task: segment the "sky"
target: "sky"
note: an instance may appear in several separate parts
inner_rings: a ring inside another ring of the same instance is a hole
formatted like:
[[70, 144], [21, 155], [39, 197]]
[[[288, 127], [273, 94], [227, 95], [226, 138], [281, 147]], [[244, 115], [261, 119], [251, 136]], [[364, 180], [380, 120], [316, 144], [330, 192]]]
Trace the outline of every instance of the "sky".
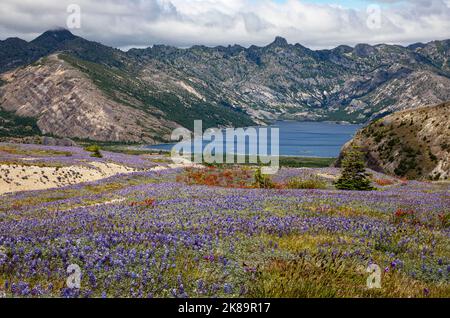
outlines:
[[210, 46], [239, 44], [247, 47], [251, 45], [266, 45], [274, 40], [275, 36], [282, 36], [292, 43], [298, 43], [314, 49], [329, 48], [344, 44], [353, 45], [360, 43], [376, 44], [381, 43], [408, 45], [412, 43], [446, 39], [450, 39], [450, 0], [247, 0], [48, 0], [0, 0], [0, 39], [15, 37], [31, 40], [46, 30], [62, 27], [68, 28], [75, 34], [111, 46], [127, 50], [132, 47], [146, 47], [156, 44], [164, 44], [182, 47], [189, 47], [193, 45], [205, 45]]

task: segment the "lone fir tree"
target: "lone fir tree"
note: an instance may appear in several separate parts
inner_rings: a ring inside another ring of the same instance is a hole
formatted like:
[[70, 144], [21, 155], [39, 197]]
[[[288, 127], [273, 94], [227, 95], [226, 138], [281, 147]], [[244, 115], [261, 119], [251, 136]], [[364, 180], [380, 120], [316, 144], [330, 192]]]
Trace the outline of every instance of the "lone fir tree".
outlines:
[[340, 190], [348, 190], [365, 191], [369, 191], [375, 189], [371, 186], [371, 182], [369, 179], [365, 169], [365, 164], [363, 158], [363, 153], [354, 149], [345, 153], [344, 158], [342, 161], [342, 167], [343, 171], [341, 176], [335, 183], [336, 188]]

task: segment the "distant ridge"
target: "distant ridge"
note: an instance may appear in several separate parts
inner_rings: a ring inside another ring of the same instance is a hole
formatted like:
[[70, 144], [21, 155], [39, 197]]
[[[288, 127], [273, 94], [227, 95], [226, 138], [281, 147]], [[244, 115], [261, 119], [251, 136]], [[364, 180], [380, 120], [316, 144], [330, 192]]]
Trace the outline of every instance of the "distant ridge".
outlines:
[[[142, 138], [124, 133], [101, 134], [104, 140], [143, 142], [159, 138], [166, 140], [159, 127], [141, 127], [148, 118], [155, 126], [165, 121], [192, 129], [194, 119], [203, 119], [206, 127], [243, 126], [268, 123], [274, 120], [304, 120], [364, 123], [397, 111], [441, 103], [450, 99], [450, 41], [446, 40], [408, 46], [359, 44], [353, 47], [342, 45], [330, 50], [312, 50], [299, 44], [290, 44], [280, 36], [264, 47], [251, 46], [247, 48], [238, 45], [213, 47], [199, 46], [184, 49], [163, 45], [157, 45], [144, 49], [132, 49], [126, 52], [81, 38], [64, 29], [48, 30], [29, 43], [14, 37], [0, 42], [0, 82], [5, 84], [0, 90], [0, 106], [16, 115], [35, 118], [40, 129], [57, 134], [69, 134], [71, 138], [81, 137], [69, 127], [65, 130], [60, 126], [57, 131], [50, 125], [44, 125], [40, 113], [45, 111], [51, 123], [60, 115], [51, 113], [60, 108], [47, 103], [53, 100], [48, 91], [62, 98], [61, 105], [71, 105], [70, 94], [82, 96], [84, 87], [94, 88], [109, 104], [142, 111], [149, 117], [145, 120], [135, 120], [122, 130], [133, 129], [142, 133]], [[65, 70], [78, 71], [76, 79], [59, 78], [60, 83], [47, 72], [41, 72], [41, 77], [35, 78], [32, 72], [39, 72], [40, 68], [54, 69], [55, 65], [63, 65]], [[117, 121], [109, 119], [108, 125], [116, 125]], [[33, 94], [26, 93], [30, 86], [34, 89]], [[96, 128], [83, 127], [83, 132]], [[70, 116], [70, 111], [65, 109], [64, 113]]]

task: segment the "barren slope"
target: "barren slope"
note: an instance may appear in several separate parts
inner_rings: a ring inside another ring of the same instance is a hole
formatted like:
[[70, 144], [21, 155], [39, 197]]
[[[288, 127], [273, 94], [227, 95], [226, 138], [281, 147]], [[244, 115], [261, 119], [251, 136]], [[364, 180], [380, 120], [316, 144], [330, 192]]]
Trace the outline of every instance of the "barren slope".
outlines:
[[[56, 55], [52, 55], [33, 64], [2, 75], [2, 80], [6, 81], [5, 85], [0, 88], [0, 104], [4, 110], [13, 112], [20, 116], [37, 118], [37, 125], [43, 133], [65, 137], [96, 140], [101, 141], [123, 141], [152, 143], [168, 139], [173, 128], [178, 127], [176, 123], [162, 119], [163, 113], [156, 109], [148, 109], [147, 113], [142, 110], [121, 104], [108, 97], [84, 74], [61, 59]], [[140, 104], [130, 97], [131, 103]]]
[[401, 177], [414, 178], [425, 178], [435, 180], [444, 180], [450, 178], [450, 102], [435, 106], [420, 108], [396, 113], [374, 122], [362, 130], [344, 147], [343, 152], [354, 146], [360, 147], [365, 152], [368, 165], [375, 170], [397, 175]]

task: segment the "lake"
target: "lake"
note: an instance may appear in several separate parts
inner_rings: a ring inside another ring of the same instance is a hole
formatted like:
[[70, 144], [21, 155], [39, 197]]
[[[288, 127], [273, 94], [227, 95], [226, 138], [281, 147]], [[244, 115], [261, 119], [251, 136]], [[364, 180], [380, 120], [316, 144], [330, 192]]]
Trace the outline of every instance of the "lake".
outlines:
[[[307, 122], [279, 121], [268, 127], [275, 127], [280, 129], [280, 156], [287, 156], [312, 157], [333, 158], [338, 156], [343, 145], [347, 142], [352, 139], [356, 131], [360, 129], [363, 125], [343, 124], [339, 124], [331, 122]], [[171, 150], [174, 144], [162, 144], [158, 145], [147, 146], [146, 148], [158, 150]]]

